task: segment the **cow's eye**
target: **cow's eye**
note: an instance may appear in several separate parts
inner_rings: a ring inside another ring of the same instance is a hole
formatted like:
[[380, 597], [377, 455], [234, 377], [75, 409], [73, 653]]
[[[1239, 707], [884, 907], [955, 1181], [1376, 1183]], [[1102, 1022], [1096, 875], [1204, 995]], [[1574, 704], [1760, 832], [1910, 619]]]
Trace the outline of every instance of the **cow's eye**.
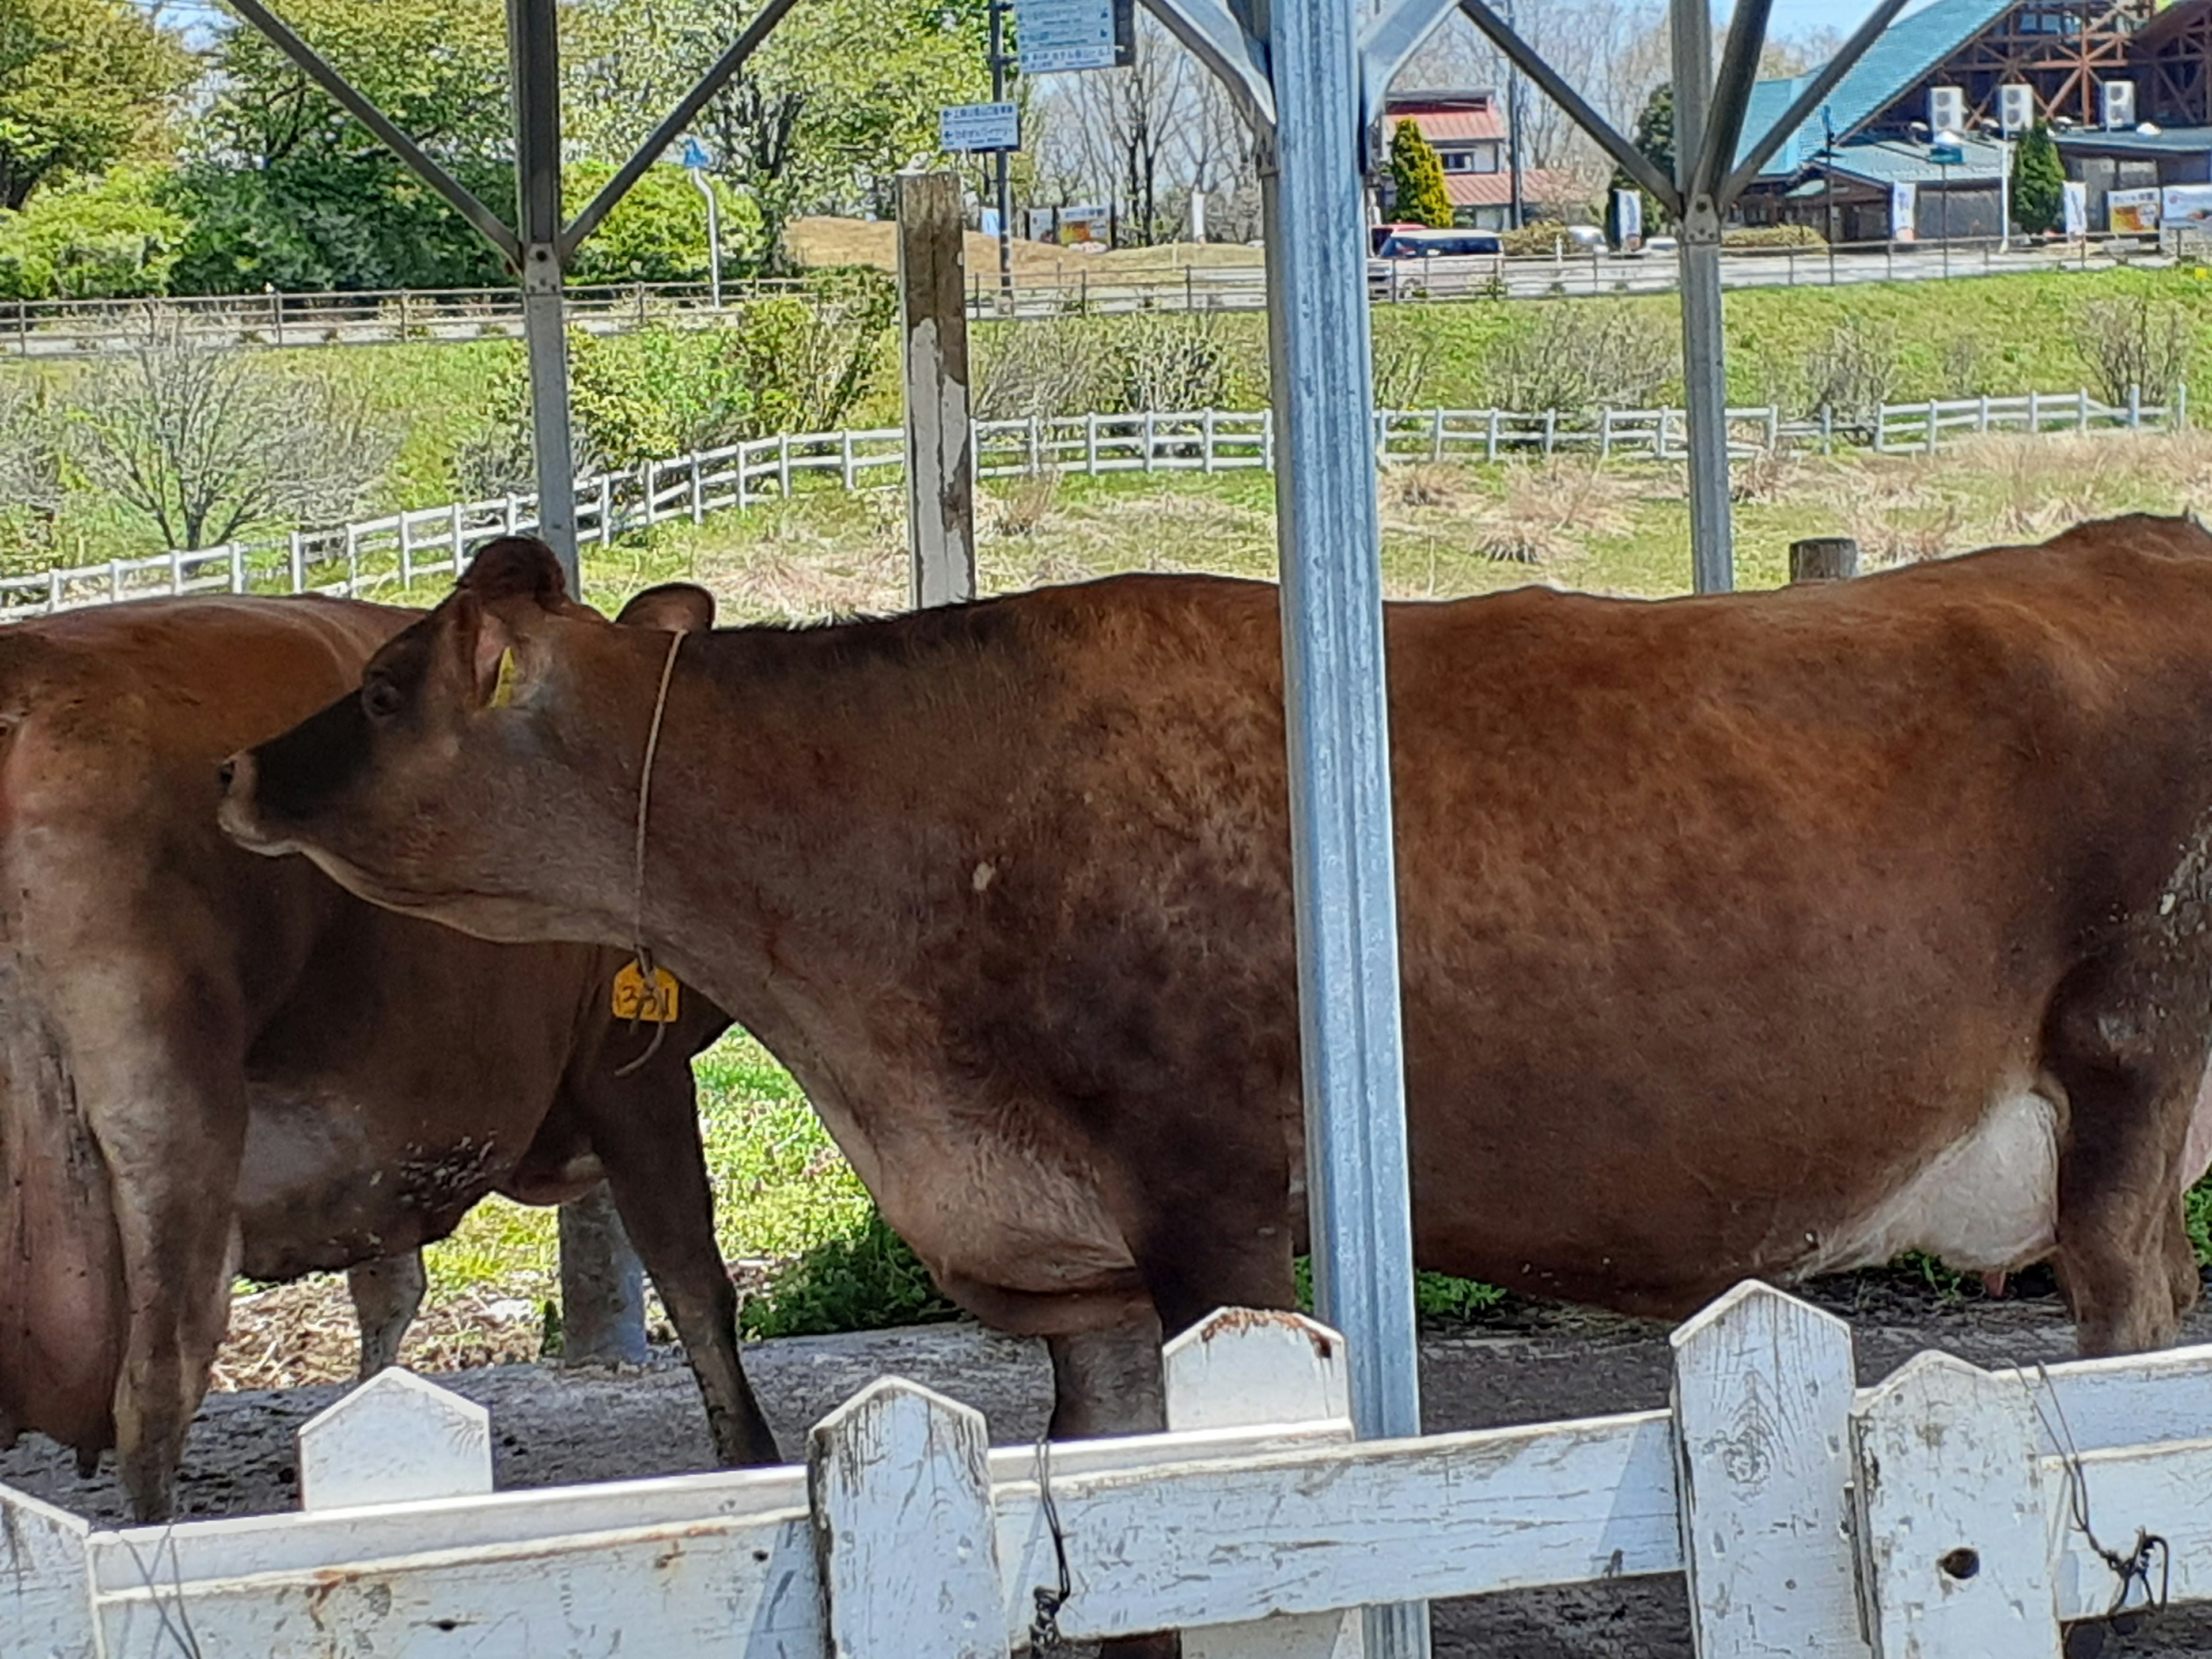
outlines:
[[368, 681], [362, 689], [362, 704], [365, 714], [373, 720], [388, 720], [398, 714], [404, 700], [401, 690], [388, 679], [380, 678]]

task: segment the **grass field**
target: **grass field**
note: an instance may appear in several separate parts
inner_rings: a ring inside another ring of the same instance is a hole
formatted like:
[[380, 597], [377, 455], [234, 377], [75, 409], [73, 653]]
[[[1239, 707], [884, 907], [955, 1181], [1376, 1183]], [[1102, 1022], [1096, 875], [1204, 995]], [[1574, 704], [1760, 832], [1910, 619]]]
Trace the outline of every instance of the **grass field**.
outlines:
[[[2145, 295], [2177, 307], [2188, 320], [2197, 362], [2212, 364], [2212, 276], [2198, 270], [2122, 270], [1846, 287], [1747, 289], [1727, 296], [1730, 394], [1737, 402], [1802, 404], [1808, 395], [1808, 360], [1846, 325], [1875, 341], [1889, 365], [1885, 389], [1895, 399], [2065, 390], [2096, 381], [2083, 342], [2087, 307], [2120, 296]], [[1526, 357], [1533, 342], [1563, 356], [1636, 356], [1653, 397], [1678, 398], [1679, 378], [1670, 368], [1675, 300], [1666, 295], [1466, 302], [1385, 307], [1375, 319], [1378, 379], [1385, 399], [1411, 407], [1482, 407], [1529, 383]], [[363, 396], [398, 441], [394, 459], [368, 510], [439, 505], [459, 494], [455, 459], [513, 401], [523, 356], [514, 342], [401, 344], [269, 353], [265, 362], [283, 373], [336, 379]], [[972, 331], [983, 382], [1023, 351], [1069, 352], [1113, 367], [1134, 335], [1162, 325], [1156, 316], [1050, 323], [982, 323]], [[54, 525], [53, 545], [72, 564], [160, 550], [149, 529], [116, 510], [79, 476]], [[1220, 313], [1202, 320], [1210, 389], [1224, 406], [1259, 404], [1267, 387], [1263, 319], [1256, 314]], [[851, 418], [861, 425], [896, 423], [898, 392], [891, 342], [886, 336], [870, 388]], [[27, 378], [64, 394], [82, 364], [0, 364], [0, 379]], [[1576, 322], [1601, 314], [1629, 319], [1607, 341], [1576, 347]]]

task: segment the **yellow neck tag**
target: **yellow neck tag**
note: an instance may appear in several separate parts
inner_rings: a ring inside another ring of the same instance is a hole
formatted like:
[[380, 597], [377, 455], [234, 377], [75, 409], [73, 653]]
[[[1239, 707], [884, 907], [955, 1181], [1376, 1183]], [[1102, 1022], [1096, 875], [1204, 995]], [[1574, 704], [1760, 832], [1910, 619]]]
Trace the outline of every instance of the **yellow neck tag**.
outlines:
[[499, 661], [495, 684], [487, 706], [493, 708], [504, 708], [512, 704], [514, 700], [517, 673], [514, 650], [512, 647], [503, 649]]
[[611, 1012], [617, 1019], [665, 1024], [676, 1021], [678, 1009], [678, 981], [666, 969], [654, 969], [654, 988], [649, 990], [636, 963], [625, 963], [612, 980]]

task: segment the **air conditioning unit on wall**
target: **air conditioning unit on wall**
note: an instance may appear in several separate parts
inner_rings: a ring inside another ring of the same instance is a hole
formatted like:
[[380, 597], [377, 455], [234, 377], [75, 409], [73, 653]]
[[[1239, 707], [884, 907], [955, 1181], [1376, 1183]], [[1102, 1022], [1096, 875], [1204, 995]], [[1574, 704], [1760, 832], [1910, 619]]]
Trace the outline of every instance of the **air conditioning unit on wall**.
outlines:
[[1929, 89], [1929, 121], [1932, 131], [1939, 131], [1963, 132], [1966, 111], [1965, 91], [1961, 88], [1937, 86]]
[[2130, 128], [2136, 125], [2135, 101], [2135, 85], [2131, 81], [2111, 80], [2100, 83], [2100, 93], [2102, 125], [2106, 131]]
[[2033, 88], [2025, 83], [2008, 83], [1998, 88], [1999, 121], [2002, 132], [2008, 137], [2027, 131], [2035, 124], [2036, 112]]

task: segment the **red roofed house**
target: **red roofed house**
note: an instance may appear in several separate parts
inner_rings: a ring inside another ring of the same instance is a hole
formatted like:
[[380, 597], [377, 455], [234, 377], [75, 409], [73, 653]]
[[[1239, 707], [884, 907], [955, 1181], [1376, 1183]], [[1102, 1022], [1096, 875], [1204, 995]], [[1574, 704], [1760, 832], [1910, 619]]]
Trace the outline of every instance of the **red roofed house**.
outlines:
[[[1513, 191], [1506, 112], [1494, 91], [1395, 91], [1387, 95], [1379, 154], [1385, 160], [1373, 182], [1380, 216], [1386, 222], [1394, 216], [1394, 191], [1387, 162], [1390, 141], [1401, 120], [1412, 120], [1440, 156], [1456, 225], [1499, 230], [1510, 228]], [[1553, 195], [1553, 181], [1540, 170], [1522, 169], [1520, 194], [1525, 210]]]

